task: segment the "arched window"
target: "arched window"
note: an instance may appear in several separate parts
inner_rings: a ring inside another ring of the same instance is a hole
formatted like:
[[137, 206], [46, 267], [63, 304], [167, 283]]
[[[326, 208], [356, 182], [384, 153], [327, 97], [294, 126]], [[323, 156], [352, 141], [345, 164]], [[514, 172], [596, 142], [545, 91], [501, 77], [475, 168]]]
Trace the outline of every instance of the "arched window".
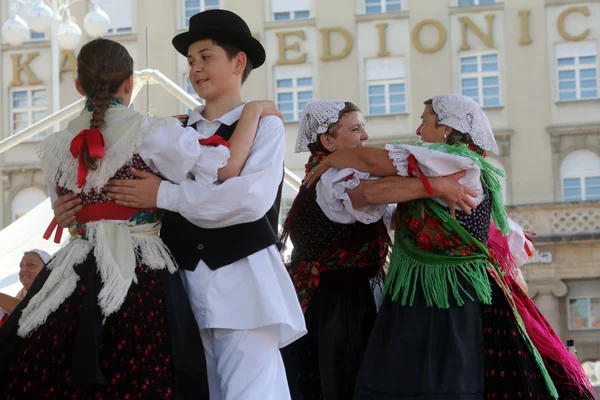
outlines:
[[566, 156], [560, 167], [563, 197], [563, 201], [573, 201], [600, 200], [600, 157], [592, 151], [586, 150], [577, 150]]
[[37, 188], [33, 187], [28, 187], [18, 192], [13, 199], [12, 203], [11, 212], [11, 221], [13, 222], [24, 215], [45, 200], [48, 196], [41, 190]]
[[[506, 203], [507, 199], [507, 178], [499, 178], [499, 181], [502, 187], [501, 197], [503, 202]], [[503, 165], [500, 161], [494, 158], [488, 157], [486, 160], [495, 167], [499, 169], [506, 174], [506, 170]]]

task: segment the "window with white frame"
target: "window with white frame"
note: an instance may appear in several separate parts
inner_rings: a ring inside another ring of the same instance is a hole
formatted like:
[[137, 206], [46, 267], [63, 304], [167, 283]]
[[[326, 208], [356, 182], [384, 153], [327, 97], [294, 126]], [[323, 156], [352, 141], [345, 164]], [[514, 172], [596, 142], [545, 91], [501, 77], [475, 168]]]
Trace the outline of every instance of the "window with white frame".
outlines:
[[[36, 87], [26, 88], [20, 87], [10, 91], [10, 135], [15, 134], [48, 116], [47, 92], [44, 87]], [[34, 140], [44, 138], [48, 132], [43, 132], [31, 138]]]
[[557, 73], [558, 100], [563, 101], [594, 99], [599, 97], [597, 50], [597, 46], [595, 42], [585, 42], [583, 43], [568, 43], [556, 45]]
[[568, 310], [569, 330], [581, 330], [600, 329], [600, 293], [598, 296], [584, 297], [573, 297], [568, 299]]
[[405, 76], [406, 78], [404, 59], [400, 57], [391, 57], [366, 60], [365, 66], [366, 70], [368, 114], [373, 115], [398, 114], [407, 112], [407, 98]]
[[182, 4], [183, 12], [182, 11], [183, 19], [183, 26], [187, 28], [189, 27], [189, 21], [192, 16], [206, 10], [219, 9], [220, 7], [220, 0], [182, 0]]
[[563, 200], [567, 202], [572, 201], [577, 201], [600, 200], [600, 157], [591, 151], [587, 150], [577, 150], [566, 156], [561, 165], [560, 169], [562, 185]]
[[483, 5], [488, 4], [492, 4], [501, 2], [501, 0], [458, 0], [458, 4], [457, 4], [459, 7], [466, 6]]
[[[11, 0], [8, 7], [9, 11], [16, 12], [23, 20], [27, 21], [29, 10], [36, 4], [29, 2], [20, 2], [16, 0]], [[29, 41], [38, 41], [46, 39], [46, 33], [40, 32], [35, 32], [30, 29], [30, 36]]]
[[108, 14], [110, 19], [109, 29], [108, 30], [107, 35], [122, 35], [131, 34], [133, 31], [133, 19], [134, 15], [133, 10], [132, 0], [101, 0], [98, 4], [102, 10]]
[[298, 68], [277, 68], [275, 71], [275, 84], [276, 100], [277, 106], [283, 115], [286, 122], [300, 120], [303, 111], [308, 101], [313, 98], [313, 80], [311, 67], [302, 67]]
[[476, 101], [483, 107], [493, 107], [501, 105], [500, 88], [500, 77], [498, 53], [481, 53], [483, 54], [464, 55], [460, 57], [460, 77], [461, 93], [472, 98]]
[[272, 19], [275, 21], [283, 21], [305, 19], [310, 18], [310, 0], [271, 0], [271, 7]]
[[402, 0], [365, 0], [365, 6], [364, 11], [366, 14], [398, 12], [402, 11]]

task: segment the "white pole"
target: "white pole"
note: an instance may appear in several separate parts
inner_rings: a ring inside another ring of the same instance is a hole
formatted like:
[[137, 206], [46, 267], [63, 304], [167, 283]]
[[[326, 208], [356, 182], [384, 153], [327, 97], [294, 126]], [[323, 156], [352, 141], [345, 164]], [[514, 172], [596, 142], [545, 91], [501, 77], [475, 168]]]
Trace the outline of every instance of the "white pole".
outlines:
[[[50, 40], [51, 44], [51, 69], [52, 73], [51, 77], [52, 81], [52, 114], [58, 113], [60, 109], [60, 70], [59, 63], [60, 51], [57, 38], [58, 34], [59, 17], [58, 12], [58, 0], [52, 0], [52, 11], [54, 12], [55, 16], [52, 23]], [[53, 132], [57, 132], [60, 128], [60, 124], [56, 123], [53, 127]]]
[[47, 117], [41, 120], [29, 127], [15, 134], [0, 142], [0, 154], [24, 141], [25, 140], [35, 135], [48, 129], [54, 125], [59, 124], [61, 121], [71, 117], [81, 112], [85, 103], [85, 97], [66, 107], [58, 112]]
[[284, 179], [285, 183], [289, 185], [294, 191], [298, 192], [300, 187], [302, 184], [302, 182], [300, 178], [287, 168], [284, 168]]

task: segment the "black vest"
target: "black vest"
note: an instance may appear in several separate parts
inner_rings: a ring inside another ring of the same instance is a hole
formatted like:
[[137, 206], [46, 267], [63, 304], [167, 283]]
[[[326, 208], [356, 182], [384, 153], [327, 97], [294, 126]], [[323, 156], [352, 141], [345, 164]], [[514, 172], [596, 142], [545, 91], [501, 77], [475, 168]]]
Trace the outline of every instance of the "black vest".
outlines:
[[[179, 267], [191, 271], [195, 270], [199, 261], [203, 260], [211, 270], [215, 270], [247, 257], [252, 254], [276, 244], [281, 247], [277, 233], [279, 212], [283, 182], [283, 178], [279, 185], [275, 202], [267, 214], [257, 221], [219, 228], [211, 229], [204, 229], [193, 224], [177, 213], [167, 211], [164, 216], [160, 235], [163, 241], [167, 245]], [[215, 134], [227, 140], [231, 137], [238, 122], [228, 126], [222, 123]], [[238, 193], [240, 197], [245, 193]]]

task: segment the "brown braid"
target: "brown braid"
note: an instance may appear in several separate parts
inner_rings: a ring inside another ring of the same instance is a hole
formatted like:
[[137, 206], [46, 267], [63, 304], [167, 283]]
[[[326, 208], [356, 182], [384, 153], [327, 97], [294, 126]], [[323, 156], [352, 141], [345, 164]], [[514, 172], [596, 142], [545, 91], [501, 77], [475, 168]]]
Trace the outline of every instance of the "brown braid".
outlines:
[[[79, 85], [87, 97], [92, 99], [93, 113], [90, 122], [90, 128], [102, 129], [105, 125], [105, 114], [108, 108], [108, 104], [112, 96], [118, 91], [125, 80], [133, 75], [133, 60], [126, 49], [120, 44], [111, 40], [99, 38], [89, 42], [81, 48], [77, 61]], [[98, 159], [90, 156], [88, 149], [84, 145], [83, 152], [83, 160], [89, 170], [96, 170]]]

